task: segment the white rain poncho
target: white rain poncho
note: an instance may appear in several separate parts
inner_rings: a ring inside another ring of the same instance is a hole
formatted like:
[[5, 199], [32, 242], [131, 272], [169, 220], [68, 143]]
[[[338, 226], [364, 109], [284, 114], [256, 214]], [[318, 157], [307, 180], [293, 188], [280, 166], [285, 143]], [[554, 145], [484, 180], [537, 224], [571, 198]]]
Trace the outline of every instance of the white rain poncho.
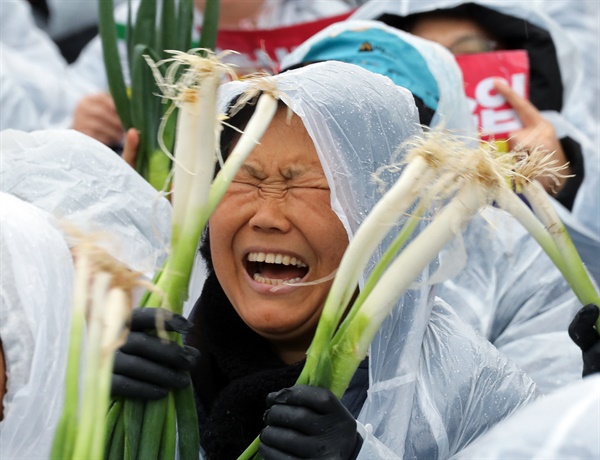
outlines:
[[2, 44], [0, 44], [0, 107], [2, 107], [0, 115], [0, 130], [11, 129], [20, 129], [28, 131], [37, 129], [40, 125], [40, 118], [34, 104], [26, 90], [20, 86], [19, 82], [15, 80], [15, 77], [8, 72], [3, 62]]
[[[586, 112], [590, 112], [596, 121], [591, 126], [597, 126], [600, 121], [600, 83], [600, 36], [598, 26], [600, 18], [600, 2], [592, 1], [546, 0], [542, 0], [542, 10], [557, 22], [570, 37], [583, 57], [582, 61], [584, 77], [584, 85], [591, 95], [581, 102], [587, 103]], [[596, 129], [590, 133], [595, 146], [600, 142], [600, 131]]]
[[[36, 26], [27, 0], [2, 0], [0, 8], [0, 65], [2, 76], [2, 103], [0, 107], [0, 127], [27, 130], [70, 127], [72, 123], [72, 114], [80, 97], [94, 89], [86, 81], [77, 77], [65, 61], [58, 48], [48, 35]], [[13, 96], [7, 92], [12, 90], [26, 94], [26, 103], [36, 109], [25, 111], [18, 105], [7, 103], [5, 96]], [[11, 86], [4, 87], [5, 83]]]
[[7, 392], [3, 399], [4, 418], [0, 423], [0, 459], [48, 459], [56, 424], [61, 413], [64, 396], [64, 383], [70, 322], [70, 310], [72, 290], [73, 262], [69, 249], [63, 235], [58, 229], [54, 218], [48, 213], [11, 195], [0, 192], [0, 328], [0, 334], [6, 366]]
[[[91, 1], [76, 2], [61, 0], [45, 0], [49, 11], [47, 22], [43, 27], [54, 41], [63, 40], [68, 37], [72, 37], [88, 28], [97, 27], [98, 21], [98, 7], [97, 2]], [[113, 4], [116, 5], [128, 1], [126, 0], [113, 0]]]
[[[562, 218], [573, 234], [573, 238], [585, 262], [597, 281], [600, 283], [600, 148], [597, 141], [598, 135], [597, 101], [593, 98], [598, 93], [597, 66], [582, 64], [588, 59], [597, 60], [598, 50], [593, 47], [582, 56], [577, 46], [561, 26], [544, 12], [547, 1], [530, 1], [526, 2], [511, 0], [501, 2], [490, 0], [486, 1], [466, 2], [457, 0], [372, 0], [360, 7], [350, 18], [357, 19], [378, 19], [384, 14], [403, 16], [439, 9], [452, 8], [464, 3], [474, 3], [494, 10], [502, 14], [524, 20], [523, 28], [528, 22], [549, 32], [556, 52], [563, 92], [561, 113], [554, 111], [542, 111], [543, 115], [553, 124], [558, 138], [570, 137], [580, 144], [584, 160], [585, 175], [570, 212], [559, 203], [553, 201]], [[581, 20], [576, 15], [576, 9], [567, 8], [563, 7], [563, 12], [575, 21]]]
[[583, 366], [580, 350], [570, 338], [567, 331], [570, 322], [582, 306], [562, 275], [539, 245], [518, 222], [505, 212], [488, 208], [467, 225], [462, 238], [443, 250], [440, 256], [442, 271], [451, 276], [438, 286], [437, 294], [452, 305], [458, 314], [518, 365], [535, 381], [544, 393], [548, 393], [562, 386], [580, 380]]
[[72, 242], [66, 223], [85, 233], [94, 233], [98, 244], [129, 267], [144, 272], [149, 279], [165, 259], [170, 236], [170, 204], [140, 176], [110, 149], [98, 142], [78, 132], [69, 130], [25, 132], [8, 130], [0, 133], [0, 162], [1, 274], [0, 335], [7, 360], [8, 378], [8, 393], [4, 400], [4, 421], [0, 423], [0, 458], [48, 458], [54, 427], [62, 410], [63, 386], [69, 329], [73, 269], [69, 246]]
[[[530, 378], [461, 320], [448, 305], [433, 296], [433, 287], [426, 282], [437, 264], [433, 263], [420, 274], [417, 286], [401, 298], [375, 338], [370, 349], [369, 389], [367, 399], [358, 418], [360, 431], [365, 440], [358, 459], [393, 458], [446, 458], [457, 452], [508, 414], [537, 397], [538, 393]], [[394, 162], [396, 146], [420, 131], [415, 104], [411, 94], [388, 79], [351, 64], [325, 61], [273, 77], [282, 99], [302, 120], [315, 145], [331, 190], [331, 205], [346, 229], [350, 238], [381, 195], [371, 176], [380, 166]], [[247, 86], [248, 82], [232, 82], [221, 87], [220, 101], [222, 109]], [[379, 247], [367, 268], [367, 274], [391, 240], [389, 236]], [[389, 184], [399, 175], [389, 172], [383, 178]]]
[[104, 232], [107, 236], [99, 242], [112, 254], [129, 267], [150, 277], [165, 259], [170, 237], [170, 218], [171, 208], [169, 202], [158, 194], [145, 180], [109, 148], [91, 138], [73, 130], [52, 130], [27, 133], [8, 129], [0, 134], [0, 150], [2, 161], [0, 172], [0, 191], [10, 193], [47, 211], [85, 233]]
[[[451, 304], [462, 317], [524, 369], [545, 393], [567, 383], [580, 379], [582, 366], [579, 349], [570, 339], [567, 332], [568, 324], [581, 306], [563, 277], [535, 240], [508, 213], [495, 209], [488, 209], [480, 216], [476, 216], [467, 226], [464, 238], [442, 252], [442, 267], [435, 279], [441, 283], [436, 293]], [[436, 110], [431, 123], [432, 128], [441, 126], [453, 132], [476, 138], [476, 128], [470, 115], [459, 68], [449, 51], [437, 44], [386, 25], [378, 21], [348, 20], [327, 27], [299, 47], [282, 62], [285, 68], [307, 62], [331, 59], [353, 63], [390, 77], [398, 84], [405, 87]], [[367, 42], [373, 51], [363, 51]]]
[[600, 374], [593, 374], [580, 381], [569, 385], [533, 403], [507, 420], [503, 421], [454, 458], [466, 460], [475, 459], [562, 459], [597, 460], [600, 456]]

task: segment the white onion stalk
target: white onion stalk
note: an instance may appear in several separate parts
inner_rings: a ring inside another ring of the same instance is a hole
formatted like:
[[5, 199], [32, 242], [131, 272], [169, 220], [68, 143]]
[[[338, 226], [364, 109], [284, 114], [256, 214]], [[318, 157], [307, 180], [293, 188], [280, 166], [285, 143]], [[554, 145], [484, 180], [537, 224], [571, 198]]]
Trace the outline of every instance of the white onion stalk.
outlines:
[[[443, 199], [449, 193], [446, 189], [449, 185], [451, 193], [457, 187], [457, 193], [442, 209], [427, 226], [395, 259], [381, 275], [383, 268], [377, 267], [368, 281], [369, 289], [364, 299], [360, 294], [351, 312], [342, 323], [329, 345], [330, 369], [316, 380], [315, 384], [326, 385], [335, 394], [341, 397], [357, 367], [366, 355], [369, 346], [379, 328], [392, 309], [396, 301], [444, 246], [462, 231], [467, 222], [483, 207], [490, 203], [492, 195], [489, 191], [504, 186], [503, 177], [500, 171], [501, 166], [495, 163], [485, 150], [474, 150], [464, 147], [459, 157], [455, 155], [447, 160], [447, 172], [438, 181], [438, 186], [432, 188], [438, 196], [426, 196], [421, 206], [425, 206], [437, 199]], [[408, 225], [415, 224], [409, 220]]]
[[[96, 411], [99, 416], [105, 417], [108, 411], [110, 402], [111, 380], [114, 362], [115, 352], [125, 342], [127, 331], [124, 319], [129, 317], [131, 309], [131, 293], [119, 287], [112, 286], [107, 294], [105, 303], [103, 307], [104, 313], [103, 317], [104, 329], [101, 345], [101, 350], [98, 387], [98, 392], [94, 397], [99, 394], [108, 396], [100, 400]], [[95, 427], [93, 452], [102, 452], [106, 446], [106, 426], [96, 420]]]
[[[515, 165], [516, 174], [514, 179], [517, 190], [528, 200], [533, 212], [515, 195], [506, 193], [498, 197], [499, 204], [521, 222], [546, 252], [565, 278], [582, 304], [600, 304], [600, 296], [596, 289], [566, 228], [554, 208], [547, 193], [541, 184], [536, 178], [548, 175], [561, 176], [560, 171], [565, 167], [554, 167], [554, 162], [548, 154], [540, 149], [536, 149], [528, 155], [522, 157]], [[596, 324], [596, 328], [600, 333], [600, 318]]]
[[[188, 53], [173, 52], [174, 58], [157, 63], [155, 68], [165, 62], [172, 62], [164, 79], [155, 71], [156, 77], [166, 97], [173, 98], [180, 104], [174, 160], [175, 166], [173, 188], [173, 214], [171, 254], [157, 284], [164, 296], [162, 300], [158, 294], [150, 296], [145, 306], [161, 306], [180, 314], [185, 299], [195, 253], [191, 248], [196, 248], [202, 232], [210, 216], [220, 201], [241, 165], [259, 141], [269, 126], [277, 108], [277, 92], [271, 77], [256, 78], [251, 84], [244, 101], [263, 90], [255, 111], [234, 149], [213, 181], [217, 156], [222, 117], [217, 110], [217, 90], [225, 72], [231, 72], [231, 68], [220, 61], [221, 56], [203, 50], [207, 58]], [[188, 69], [176, 83], [172, 82], [182, 64], [189, 65]]]
[[[186, 212], [188, 216], [199, 216], [193, 227], [186, 231], [182, 230], [180, 243], [174, 254], [175, 259], [180, 252], [182, 257], [191, 257], [190, 263], [193, 263], [194, 253], [188, 249], [197, 245], [201, 234], [208, 221], [242, 164], [258, 143], [269, 126], [277, 110], [278, 103], [275, 87], [269, 87], [269, 91], [265, 91], [258, 99], [256, 109], [232, 152], [213, 181], [215, 159], [213, 159], [210, 176], [205, 175], [203, 181], [198, 180], [194, 181], [195, 186], [191, 189], [192, 196]], [[215, 135], [213, 153], [217, 150], [218, 139]], [[201, 195], [201, 199], [194, 199]]]
[[364, 301], [348, 326], [340, 329], [340, 333], [335, 336], [330, 345], [332, 364], [330, 390], [339, 397], [343, 395], [352, 376], [367, 353], [369, 346], [384, 320], [391, 311], [396, 301], [444, 246], [460, 233], [467, 222], [487, 203], [486, 194], [481, 185], [475, 182], [468, 182], [457, 194], [439, 213], [433, 220], [395, 259], [379, 279], [375, 287]]
[[[192, 155], [197, 156], [195, 167], [191, 175], [180, 169], [175, 172], [171, 254], [165, 272], [171, 280], [181, 277], [181, 292], [174, 292], [165, 287], [166, 301], [162, 306], [181, 314], [181, 307], [185, 299], [196, 247], [209, 216], [208, 208], [210, 188], [214, 174], [218, 137], [216, 125], [221, 123], [217, 120], [217, 101], [216, 97], [220, 76], [210, 75], [196, 96], [200, 99], [200, 119], [194, 128], [200, 133], [195, 140], [196, 134], [192, 134], [192, 139], [187, 139], [182, 129], [181, 133], [184, 138], [175, 153], [176, 165], [177, 158]], [[162, 281], [167, 281], [167, 277], [161, 277]], [[158, 286], [162, 288], [160, 280]], [[181, 191], [176, 187], [181, 186]]]
[[172, 194], [171, 200], [173, 206], [172, 227], [172, 241], [175, 246], [179, 240], [180, 232], [186, 217], [187, 205], [191, 200], [192, 187], [200, 188], [201, 195], [197, 198], [201, 202], [206, 195], [206, 183], [210, 184], [214, 170], [215, 149], [213, 132], [215, 128], [216, 102], [215, 95], [219, 84], [218, 76], [210, 75], [201, 81], [198, 88], [185, 91], [183, 104], [179, 107], [174, 150], [175, 156], [173, 175], [173, 188], [177, 193]]
[[[164, 296], [157, 294], [150, 296], [145, 306], [161, 306], [180, 314], [186, 295], [195, 251], [189, 249], [196, 247], [209, 216], [208, 207], [210, 189], [214, 174], [221, 124], [217, 106], [218, 87], [226, 73], [232, 73], [231, 67], [221, 61], [222, 55], [216, 55], [208, 50], [191, 50], [190, 52], [169, 51], [174, 57], [155, 63], [147, 58], [165, 98], [174, 100], [179, 108], [174, 151], [172, 236], [170, 257], [157, 283]], [[166, 63], [170, 64], [163, 79], [157, 68]], [[166, 117], [161, 124], [166, 123]]]
[[[469, 166], [468, 157], [462, 153], [466, 146], [451, 136], [444, 137], [437, 131], [431, 131], [407, 144], [409, 151], [406, 157], [406, 165], [400, 177], [396, 182], [375, 205], [357, 231], [344, 254], [325, 303], [315, 335], [307, 354], [308, 358], [299, 381], [305, 383], [314, 382], [319, 379], [318, 375], [327, 375], [330, 363], [326, 345], [330, 341], [345, 312], [351, 317], [356, 313], [351, 310], [348, 314], [348, 306], [355, 293], [360, 278], [373, 252], [382, 240], [416, 201], [422, 196], [428, 205], [437, 197], [452, 195], [453, 188], [446, 188], [451, 184], [457, 172], [468, 171]], [[401, 239], [407, 238], [411, 234], [404, 232]], [[395, 169], [395, 165], [389, 165], [384, 169]], [[366, 289], [372, 289], [369, 284]], [[359, 304], [363, 300], [359, 297]]]
[[322, 366], [328, 366], [329, 359], [325, 345], [329, 342], [335, 331], [345, 310], [356, 290], [359, 279], [373, 252], [380, 242], [418, 197], [419, 187], [419, 181], [427, 182], [433, 178], [434, 174], [423, 157], [417, 156], [406, 167], [401, 177], [388, 192], [377, 203], [370, 212], [368, 217], [358, 229], [351, 243], [344, 253], [324, 306], [315, 335], [307, 352], [307, 359], [299, 380], [305, 383], [312, 383], [317, 379], [317, 375], [326, 373]]
[[343, 322], [340, 326], [336, 334], [340, 336], [344, 334], [344, 330], [348, 325], [352, 323], [354, 317], [361, 307], [365, 300], [376, 286], [378, 281], [413, 233], [424, 214], [432, 205], [433, 201], [443, 198], [455, 191], [453, 187], [458, 185], [456, 174], [448, 173], [442, 175], [429, 192], [422, 195], [420, 200], [415, 210], [408, 218], [393, 241], [376, 264], [353, 303], [351, 309], [347, 313]]
[[[230, 52], [217, 54], [205, 49], [194, 49], [187, 52], [167, 50], [173, 57], [155, 63], [149, 56], [144, 57], [153, 71], [157, 85], [161, 89], [163, 98], [173, 100], [178, 108], [174, 155], [170, 153], [159, 135], [161, 146], [165, 153], [174, 160], [173, 188], [178, 191], [172, 198], [174, 228], [184, 222], [188, 202], [193, 184], [199, 182], [206, 188], [212, 179], [217, 148], [214, 139], [218, 139], [221, 128], [217, 106], [217, 91], [224, 75], [234, 76], [232, 67], [222, 62], [222, 57]], [[160, 133], [164, 130], [171, 112], [161, 122]], [[159, 70], [159, 66], [169, 65], [164, 77]], [[175, 228], [176, 232], [173, 237], [177, 242], [179, 228]], [[199, 174], [201, 178], [195, 179]]]
[[88, 298], [87, 289], [91, 272], [91, 263], [89, 255], [83, 251], [75, 261], [75, 268], [73, 302], [73, 306], [71, 318], [70, 335], [65, 384], [65, 400], [61, 417], [57, 426], [50, 457], [53, 460], [68, 459], [72, 457], [78, 430], [78, 416], [79, 382], [81, 355], [81, 350], [85, 333], [85, 317]]
[[[88, 338], [85, 356], [86, 370], [84, 377], [84, 388], [82, 400], [80, 425], [73, 456], [75, 458], [90, 458], [95, 457], [92, 449], [96, 443], [93, 437], [95, 430], [94, 423], [104, 431], [103, 423], [97, 423], [98, 420], [103, 420], [108, 404], [109, 393], [105, 394], [106, 401], [102, 401], [103, 397], [97, 397], [95, 393], [99, 390], [98, 385], [100, 375], [99, 371], [101, 354], [101, 344], [103, 340], [103, 313], [105, 298], [112, 279], [112, 274], [99, 270], [91, 280], [91, 303], [88, 315]], [[104, 447], [102, 442], [100, 447]]]
[[[178, 123], [177, 132], [179, 143], [175, 151], [174, 195], [173, 200], [173, 229], [187, 221], [193, 221], [185, 216], [197, 216], [207, 205], [211, 183], [213, 179], [218, 141], [221, 127], [218, 117], [217, 102], [217, 91], [222, 76], [218, 71], [205, 76], [197, 90], [186, 90], [188, 95], [193, 91], [192, 101], [183, 105], [188, 116], [184, 116], [181, 124]], [[191, 168], [186, 172], [179, 162], [179, 161]]]
[[[391, 254], [386, 253], [366, 283], [367, 291], [358, 296], [341, 326], [330, 317], [322, 317], [317, 329], [322, 327], [321, 322], [325, 321], [326, 331], [337, 331], [333, 337], [329, 336], [323, 339], [316, 334], [311, 347], [313, 354], [307, 357], [310, 373], [300, 377], [308, 379], [301, 382], [327, 387], [336, 393], [343, 392], [372, 340], [376, 331], [394, 303], [420, 272], [481, 208], [489, 203], [493, 195], [492, 191], [506, 186], [504, 177], [507, 171], [507, 165], [493, 159], [486, 148], [470, 148], [458, 138], [435, 131], [427, 134], [427, 153], [444, 150], [444, 154], [436, 157], [439, 161], [434, 172], [435, 181], [431, 184], [418, 182], [423, 197], [416, 214], [423, 213], [422, 208], [437, 200], [444, 200], [449, 196], [455, 196], [451, 200], [419, 236], [402, 251], [390, 265]], [[338, 269], [338, 274], [349, 267], [353, 269], [357, 259], [367, 260], [388, 231], [377, 233], [378, 226], [389, 225], [389, 210], [385, 215], [374, 212], [380, 204], [393, 196], [393, 203], [399, 203], [402, 197], [394, 195], [395, 184], [375, 207], [359, 228], [357, 234], [366, 229], [371, 238], [365, 243], [355, 237], [350, 244]], [[413, 146], [413, 154], [420, 152], [424, 144]], [[398, 182], [405, 180], [403, 176], [412, 172], [407, 166]], [[396, 253], [398, 243], [394, 242], [390, 247], [390, 252]], [[415, 225], [414, 219], [410, 219], [404, 227]], [[346, 254], [360, 254], [354, 259], [350, 257], [346, 258]], [[353, 296], [356, 283], [349, 288]], [[385, 283], [393, 284], [395, 288], [391, 289]], [[364, 323], [368, 317], [371, 327]], [[405, 240], [404, 228], [400, 233]], [[411, 157], [411, 163], [417, 160]], [[364, 270], [365, 264], [359, 267]]]
[[[228, 157], [227, 160], [215, 178], [211, 187], [208, 212], [211, 214], [219, 203], [235, 176], [237, 172], [248, 156], [258, 143], [269, 126], [277, 110], [278, 104], [277, 89], [269, 83], [268, 77], [265, 77], [265, 85], [258, 86], [263, 92], [260, 96], [256, 104], [256, 108], [254, 112], [236, 145]], [[252, 93], [256, 89], [251, 89]]]
[[[124, 343], [126, 335], [126, 323], [130, 315], [132, 290], [135, 285], [147, 285], [140, 281], [140, 273], [129, 271], [118, 261], [90, 242], [83, 242], [73, 249], [75, 260], [74, 310], [69, 353], [69, 365], [67, 373], [65, 404], [63, 415], [56, 432], [51, 457], [67, 459], [104, 459], [106, 428], [103, 422], [108, 410], [110, 398], [110, 386], [115, 350]], [[84, 317], [87, 318], [87, 337], [85, 349], [85, 358], [81, 360]], [[79, 361], [86, 366], [83, 376], [83, 392], [79, 391], [78, 385], [80, 373], [73, 363], [79, 367]], [[76, 429], [68, 425], [76, 423]], [[64, 424], [65, 416], [70, 420]]]

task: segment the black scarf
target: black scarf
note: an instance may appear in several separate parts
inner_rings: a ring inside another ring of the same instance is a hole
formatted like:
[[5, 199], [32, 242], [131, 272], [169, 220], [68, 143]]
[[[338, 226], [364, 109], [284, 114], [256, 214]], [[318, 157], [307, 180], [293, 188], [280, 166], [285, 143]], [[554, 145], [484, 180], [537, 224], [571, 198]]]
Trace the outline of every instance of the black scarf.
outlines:
[[264, 427], [262, 418], [266, 408], [265, 398], [270, 392], [293, 386], [302, 370], [303, 362], [288, 366], [272, 352], [268, 342], [249, 328], [237, 314], [222, 289], [215, 275], [211, 273], [206, 281], [201, 295], [190, 316], [195, 328], [186, 336], [186, 343], [199, 349], [201, 353], [200, 363], [192, 372], [192, 379], [197, 400], [201, 444], [209, 460], [235, 460], [256, 437]]

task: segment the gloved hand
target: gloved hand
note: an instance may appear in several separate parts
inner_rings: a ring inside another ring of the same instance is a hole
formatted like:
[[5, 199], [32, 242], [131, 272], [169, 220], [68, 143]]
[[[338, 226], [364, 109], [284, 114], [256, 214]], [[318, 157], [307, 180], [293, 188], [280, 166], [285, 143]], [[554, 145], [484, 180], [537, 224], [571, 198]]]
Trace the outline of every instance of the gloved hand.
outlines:
[[264, 421], [267, 426], [260, 435], [261, 442], [259, 452], [265, 460], [277, 460], [297, 458], [354, 460], [362, 445], [362, 439], [358, 433], [355, 419], [332, 392], [326, 389], [307, 385], [295, 385], [295, 386], [267, 395], [267, 403], [270, 408], [265, 412]]
[[583, 363], [583, 377], [593, 373], [600, 372], [600, 336], [594, 326], [600, 314], [600, 308], [593, 304], [588, 304], [581, 309], [575, 316], [569, 326], [568, 332], [571, 338], [579, 347], [582, 351]]
[[111, 386], [111, 396], [152, 400], [160, 399], [166, 396], [171, 389], [181, 389], [190, 384], [190, 378], [187, 372], [196, 364], [199, 356], [199, 350], [188, 346], [182, 347], [173, 342], [167, 341], [149, 333], [156, 330], [157, 316], [163, 314], [165, 330], [185, 333], [191, 328], [192, 324], [182, 316], [174, 314], [164, 309], [152, 308], [135, 308], [132, 314], [127, 342], [116, 352], [115, 356]]

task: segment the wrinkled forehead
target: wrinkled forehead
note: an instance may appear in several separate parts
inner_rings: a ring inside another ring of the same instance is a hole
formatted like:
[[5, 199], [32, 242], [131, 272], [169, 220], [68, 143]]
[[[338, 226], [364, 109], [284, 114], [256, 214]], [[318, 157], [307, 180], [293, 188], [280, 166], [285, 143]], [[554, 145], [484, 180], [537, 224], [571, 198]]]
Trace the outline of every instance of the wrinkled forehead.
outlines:
[[[398, 146], [419, 131], [417, 110], [411, 92], [396, 85], [388, 78], [368, 71], [352, 64], [337, 62], [323, 62], [286, 72], [275, 77], [281, 100], [301, 119], [315, 146], [331, 190], [331, 204], [351, 237], [360, 223], [382, 194], [371, 177], [380, 167], [394, 161]], [[247, 88], [249, 84], [236, 82], [221, 87], [221, 100], [231, 101], [236, 95]]]

